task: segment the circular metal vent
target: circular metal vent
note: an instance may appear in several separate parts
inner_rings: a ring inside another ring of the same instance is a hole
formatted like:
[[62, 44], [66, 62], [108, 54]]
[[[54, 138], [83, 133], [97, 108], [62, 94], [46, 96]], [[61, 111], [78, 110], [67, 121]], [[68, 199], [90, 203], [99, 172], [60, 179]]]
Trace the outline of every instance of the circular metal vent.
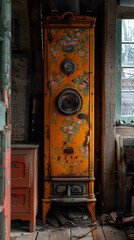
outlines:
[[68, 59], [64, 60], [61, 64], [61, 68], [62, 72], [66, 74], [66, 75], [70, 75], [71, 73], [75, 72], [76, 68], [76, 64], [73, 60]]
[[81, 108], [82, 102], [81, 97], [75, 90], [69, 89], [65, 89], [67, 90], [64, 90], [59, 94], [57, 98], [57, 103], [56, 101], [58, 109], [62, 114], [67, 115], [73, 115], [78, 112]]

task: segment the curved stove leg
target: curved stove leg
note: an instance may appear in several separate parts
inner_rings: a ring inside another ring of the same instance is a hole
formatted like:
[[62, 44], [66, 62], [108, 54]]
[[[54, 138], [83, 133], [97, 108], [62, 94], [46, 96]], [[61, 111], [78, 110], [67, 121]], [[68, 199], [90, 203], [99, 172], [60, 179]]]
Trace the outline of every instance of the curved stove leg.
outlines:
[[46, 224], [46, 220], [47, 214], [50, 208], [51, 204], [50, 202], [43, 202], [43, 213], [42, 218], [43, 224]]
[[95, 209], [95, 202], [90, 202], [92, 203], [88, 203], [87, 206], [88, 209], [91, 214], [91, 221], [92, 225], [95, 225], [96, 224], [96, 220]]

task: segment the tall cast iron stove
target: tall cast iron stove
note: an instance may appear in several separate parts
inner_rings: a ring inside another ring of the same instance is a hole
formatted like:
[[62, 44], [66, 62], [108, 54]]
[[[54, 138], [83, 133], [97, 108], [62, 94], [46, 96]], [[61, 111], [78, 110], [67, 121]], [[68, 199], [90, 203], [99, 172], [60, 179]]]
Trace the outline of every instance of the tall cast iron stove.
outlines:
[[76, 16], [71, 12], [67, 12], [61, 16], [60, 15], [48, 17], [45, 21], [44, 30], [44, 71], [45, 69], [44, 76], [44, 198], [42, 199], [43, 209], [43, 223], [46, 223], [46, 216], [51, 204], [87, 204], [87, 207], [91, 214], [92, 223], [95, 223], [95, 210], [94, 179], [94, 34], [95, 18], [87, 16]]

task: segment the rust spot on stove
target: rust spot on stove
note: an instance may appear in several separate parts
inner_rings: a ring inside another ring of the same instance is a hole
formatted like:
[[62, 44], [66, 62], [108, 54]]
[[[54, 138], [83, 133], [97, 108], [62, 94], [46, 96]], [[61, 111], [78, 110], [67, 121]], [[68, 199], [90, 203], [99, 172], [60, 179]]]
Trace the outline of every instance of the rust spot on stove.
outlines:
[[59, 162], [61, 160], [61, 156], [58, 156], [57, 159]]

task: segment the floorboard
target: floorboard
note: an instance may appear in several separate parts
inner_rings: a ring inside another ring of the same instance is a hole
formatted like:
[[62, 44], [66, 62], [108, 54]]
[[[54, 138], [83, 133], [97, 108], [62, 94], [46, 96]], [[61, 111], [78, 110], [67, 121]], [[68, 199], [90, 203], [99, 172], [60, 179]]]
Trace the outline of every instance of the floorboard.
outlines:
[[50, 240], [64, 240], [62, 239], [66, 240], [70, 240], [70, 229], [68, 228], [66, 229], [56, 230], [51, 232], [50, 236]]
[[45, 231], [39, 232], [38, 231], [36, 240], [50, 240], [50, 238], [51, 230], [47, 230]]
[[79, 227], [77, 228], [71, 228], [70, 231], [70, 240], [79, 240], [77, 239], [86, 240], [93, 240], [92, 233], [92, 229], [90, 227], [86, 228], [88, 227], [84, 228]]
[[30, 233], [25, 235], [21, 235], [16, 237], [15, 240], [36, 240], [37, 234], [37, 232], [33, 233]]
[[128, 240], [128, 239], [125, 232], [123, 230], [119, 230], [113, 227], [109, 226], [103, 226], [102, 229], [106, 240]]
[[57, 229], [49, 230], [42, 232], [38, 232], [37, 239], [35, 240], [70, 240], [70, 229], [66, 228], [68, 229], [64, 229], [60, 228], [62, 229]]
[[96, 240], [106, 240], [106, 239], [102, 230], [102, 227], [98, 226], [97, 228], [92, 231], [93, 239]]

